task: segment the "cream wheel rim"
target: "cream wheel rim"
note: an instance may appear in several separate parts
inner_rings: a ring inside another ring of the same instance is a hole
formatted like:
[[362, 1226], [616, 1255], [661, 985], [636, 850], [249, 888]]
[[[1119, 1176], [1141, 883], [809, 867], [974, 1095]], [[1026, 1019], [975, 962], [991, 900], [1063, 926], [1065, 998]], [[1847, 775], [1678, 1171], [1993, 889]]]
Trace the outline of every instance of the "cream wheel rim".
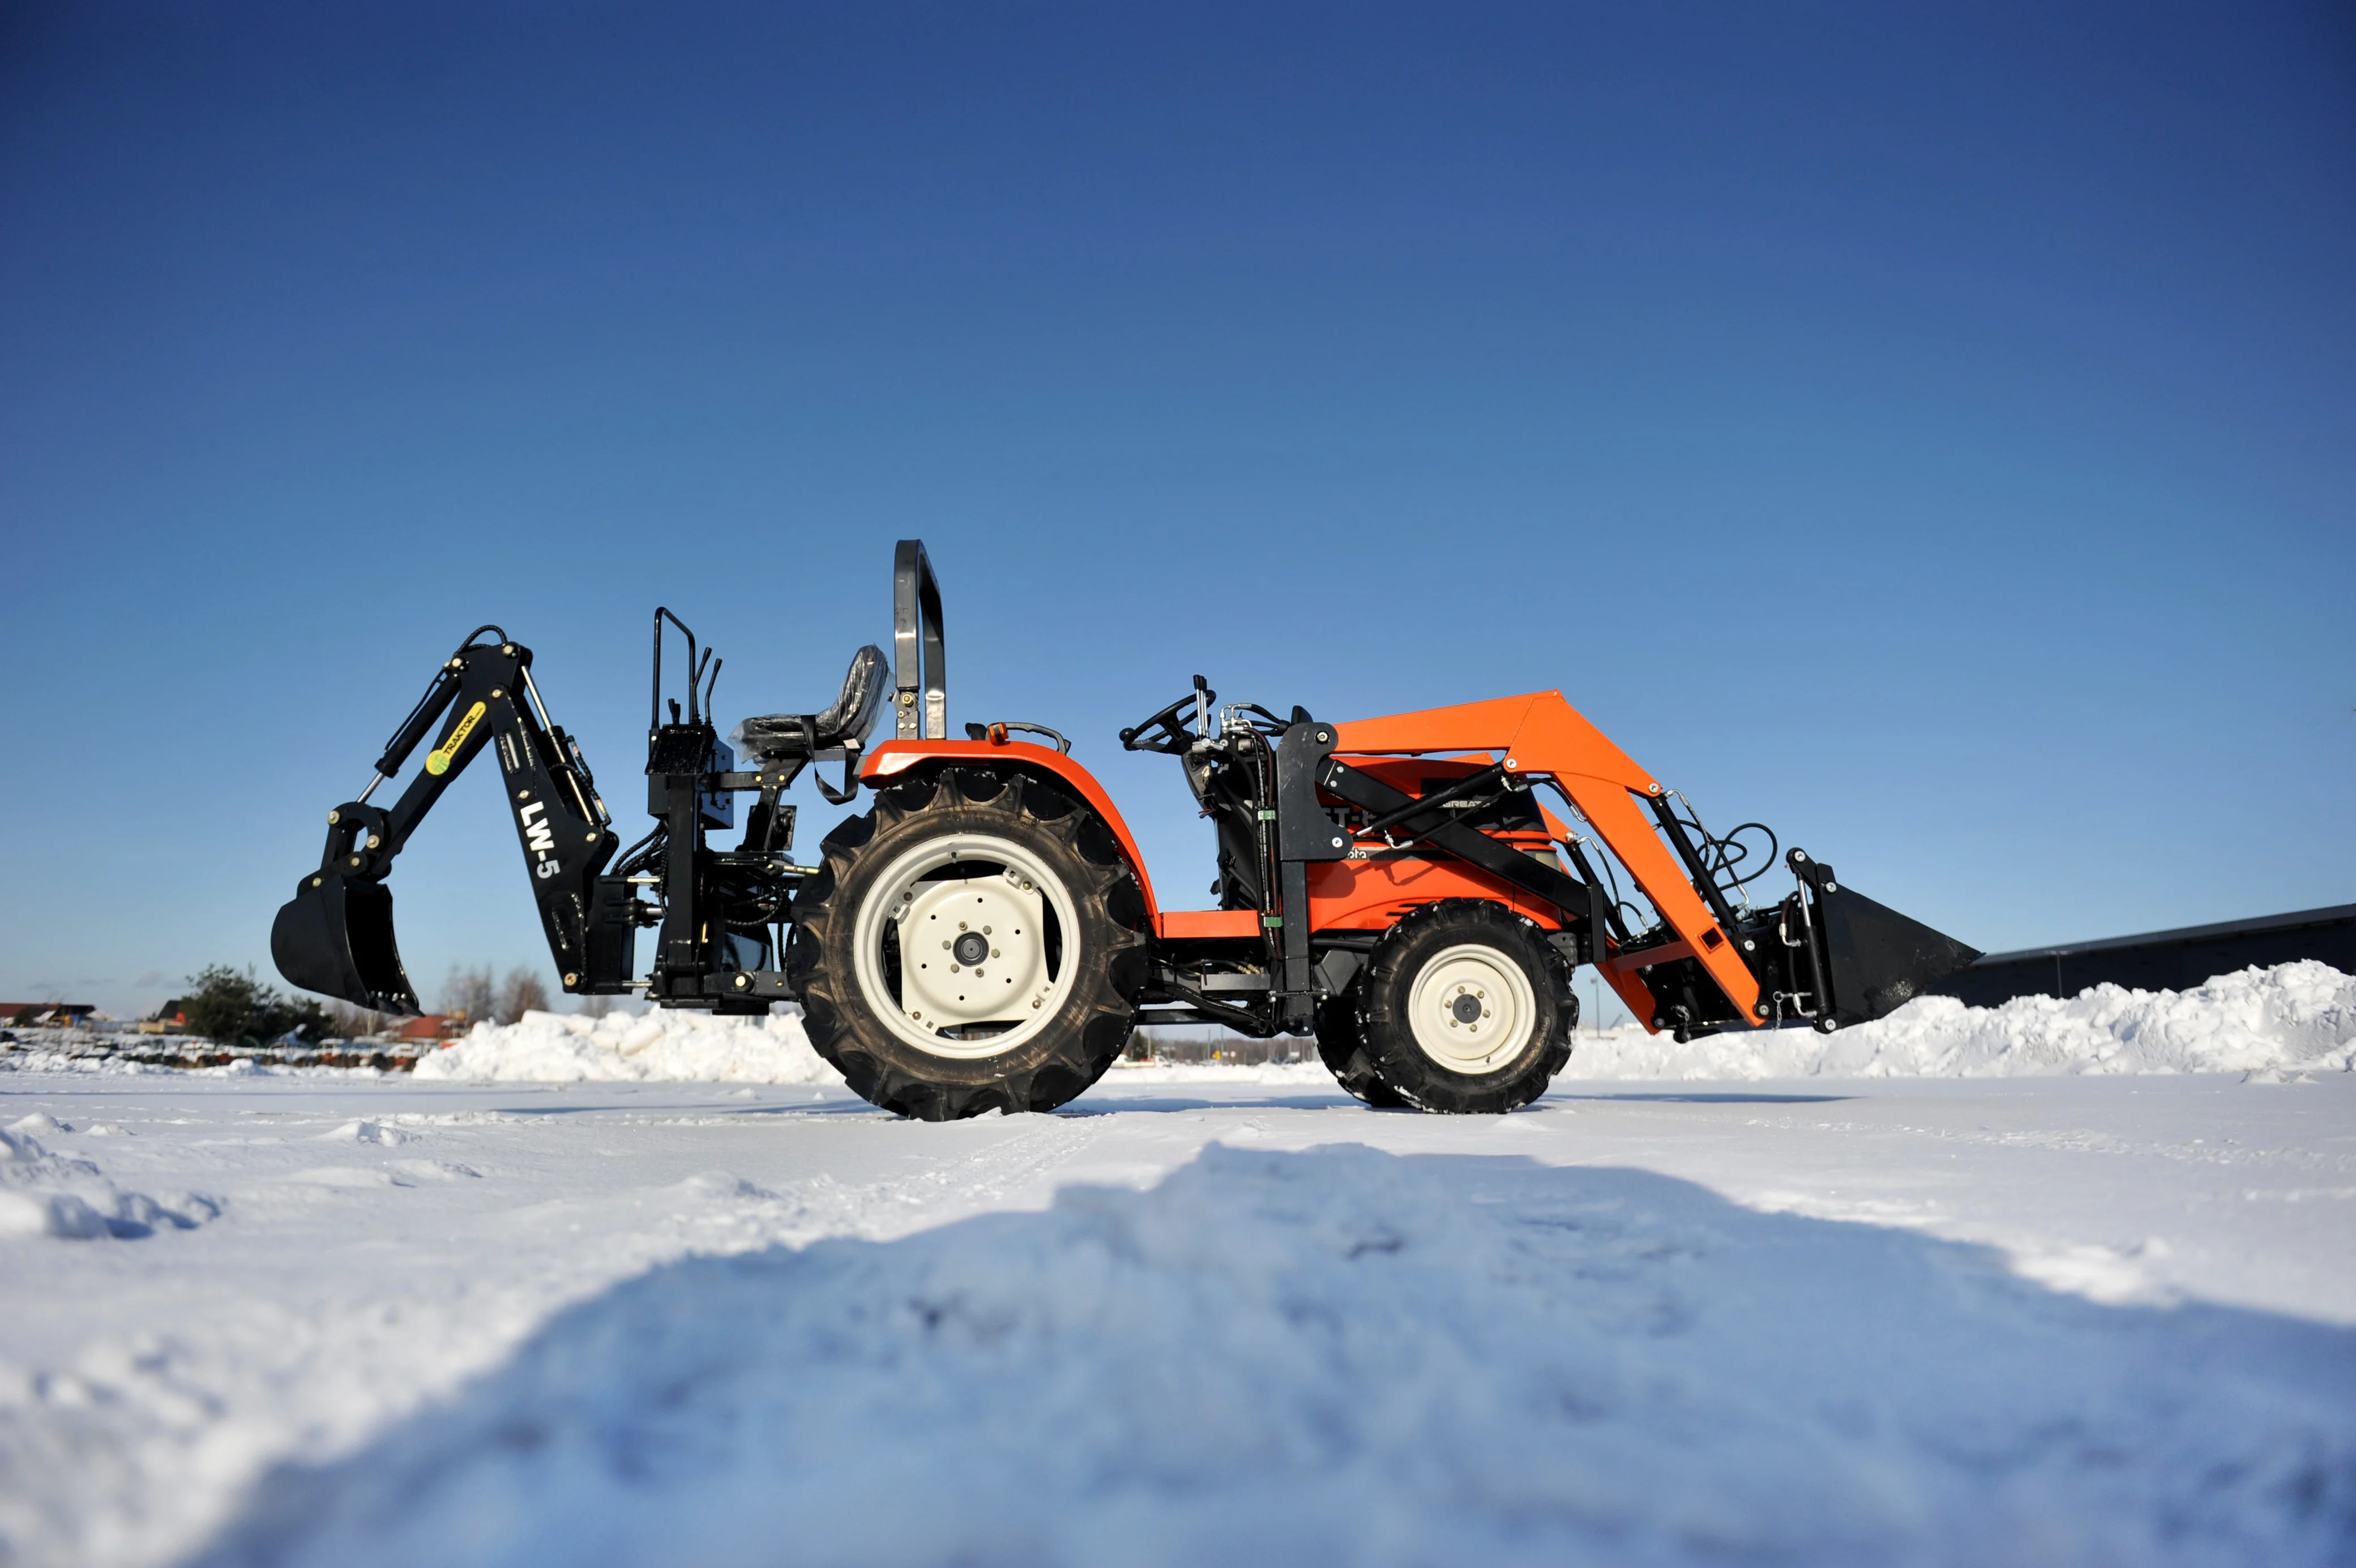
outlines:
[[[868, 1006], [899, 1038], [932, 1055], [957, 1059], [986, 1058], [1015, 1048], [1039, 1033], [1059, 1012], [1076, 974], [1076, 909], [1069, 890], [1034, 853], [1009, 840], [986, 834], [960, 833], [939, 836], [905, 851], [886, 865], [859, 914], [855, 934], [855, 977]], [[901, 980], [896, 995], [887, 978], [884, 947], [888, 936], [897, 936]], [[1052, 972], [1048, 959], [1047, 920], [1052, 918], [1062, 932], [1062, 952]]]
[[1494, 1070], [1515, 1060], [1526, 1046], [1538, 1019], [1536, 995], [1525, 971], [1507, 953], [1487, 944], [1472, 943], [1444, 949], [1424, 965], [1411, 988], [1408, 1004], [1410, 1033], [1419, 1048], [1440, 1066], [1456, 1073], [1473, 1075]]

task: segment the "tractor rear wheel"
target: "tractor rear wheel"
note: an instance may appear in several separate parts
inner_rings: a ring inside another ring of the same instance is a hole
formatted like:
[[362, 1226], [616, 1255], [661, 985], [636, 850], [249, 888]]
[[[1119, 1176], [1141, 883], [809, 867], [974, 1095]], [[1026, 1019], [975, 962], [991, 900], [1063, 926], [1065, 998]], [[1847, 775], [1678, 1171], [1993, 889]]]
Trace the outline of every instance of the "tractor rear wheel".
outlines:
[[1459, 898], [1425, 906], [1404, 918], [1379, 940], [1358, 983], [1362, 1052], [1376, 1081], [1406, 1102], [1430, 1112], [1495, 1114], [1535, 1101], [1568, 1061], [1579, 1010], [1568, 965], [1534, 923], [1498, 902]]
[[871, 1103], [921, 1120], [948, 1121], [990, 1112], [1052, 1111], [1092, 1086], [1125, 1047], [1149, 967], [1143, 896], [1112, 834], [1094, 813], [1062, 791], [1027, 776], [956, 768], [884, 789], [871, 812], [841, 822], [822, 843], [822, 866], [798, 891], [787, 964], [813, 1047]]

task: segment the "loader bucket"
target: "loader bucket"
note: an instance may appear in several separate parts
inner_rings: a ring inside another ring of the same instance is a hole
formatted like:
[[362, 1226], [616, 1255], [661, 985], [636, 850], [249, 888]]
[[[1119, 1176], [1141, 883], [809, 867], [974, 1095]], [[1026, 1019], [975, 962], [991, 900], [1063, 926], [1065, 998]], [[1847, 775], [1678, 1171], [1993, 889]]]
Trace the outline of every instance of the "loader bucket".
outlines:
[[283, 978], [294, 986], [381, 1013], [413, 1015], [421, 1011], [400, 959], [394, 936], [391, 891], [380, 882], [352, 882], [327, 874], [305, 875], [294, 897], [278, 911], [272, 932], [272, 957]]
[[1979, 957], [1979, 951], [1842, 886], [1815, 887], [1815, 917], [1821, 927], [1834, 1018], [1843, 1026], [1881, 1018]]

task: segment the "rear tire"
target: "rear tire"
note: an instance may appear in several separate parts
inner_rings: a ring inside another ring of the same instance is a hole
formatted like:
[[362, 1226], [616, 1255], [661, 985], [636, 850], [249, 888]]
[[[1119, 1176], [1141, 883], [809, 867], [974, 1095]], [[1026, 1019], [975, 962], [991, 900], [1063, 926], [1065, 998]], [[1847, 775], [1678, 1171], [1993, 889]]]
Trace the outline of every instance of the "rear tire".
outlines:
[[822, 868], [798, 893], [787, 965], [813, 1047], [867, 1101], [905, 1116], [944, 1122], [987, 1112], [1049, 1112], [1093, 1086], [1126, 1047], [1149, 968], [1143, 896], [1112, 834], [1085, 805], [1029, 776], [955, 768], [880, 790], [873, 811], [839, 824], [822, 843]]
[[1358, 984], [1361, 1051], [1376, 1082], [1407, 1103], [1439, 1113], [1499, 1113], [1537, 1099], [1569, 1059], [1579, 1011], [1569, 966], [1532, 921], [1494, 901], [1457, 898], [1426, 906], [1408, 914], [1380, 940]]
[[1365, 1048], [1364, 1033], [1358, 1015], [1358, 989], [1355, 988], [1320, 1003], [1316, 1011], [1316, 1039], [1321, 1058], [1344, 1090], [1370, 1107], [1380, 1109], [1404, 1109], [1408, 1102], [1382, 1082]]

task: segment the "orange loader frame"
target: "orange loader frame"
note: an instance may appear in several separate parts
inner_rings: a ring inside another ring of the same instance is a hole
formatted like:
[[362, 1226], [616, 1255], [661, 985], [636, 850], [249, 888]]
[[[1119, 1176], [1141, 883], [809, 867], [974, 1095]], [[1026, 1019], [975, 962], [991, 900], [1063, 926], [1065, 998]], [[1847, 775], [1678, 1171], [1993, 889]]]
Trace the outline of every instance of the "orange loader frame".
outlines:
[[[1696, 958], [1741, 1015], [1762, 1022], [1767, 1015], [1758, 981], [1739, 955], [1735, 939], [1721, 927], [1634, 798], [1659, 799], [1665, 788], [1573, 707], [1558, 690], [1338, 724], [1335, 751], [1361, 757], [1501, 751], [1505, 772], [1524, 780], [1555, 781], [1676, 934], [1675, 944], [1644, 949], [1641, 962], [1645, 968], [1688, 957]], [[1634, 1016], [1649, 1029], [1656, 1029], [1655, 998], [1608, 933], [1597, 933], [1603, 953], [1596, 966]], [[1575, 843], [1577, 835], [1541, 803], [1539, 810], [1558, 843]]]

